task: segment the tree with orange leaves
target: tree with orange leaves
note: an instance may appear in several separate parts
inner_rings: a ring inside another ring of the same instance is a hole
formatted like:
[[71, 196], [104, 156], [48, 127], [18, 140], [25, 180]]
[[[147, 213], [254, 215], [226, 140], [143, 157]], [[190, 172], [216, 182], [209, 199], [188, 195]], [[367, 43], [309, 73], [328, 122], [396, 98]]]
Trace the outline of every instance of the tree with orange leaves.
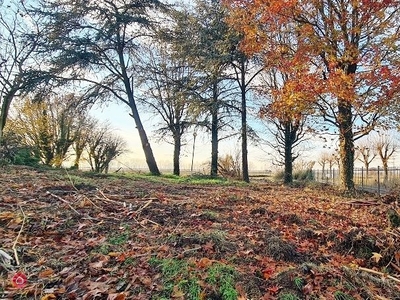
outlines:
[[[315, 91], [315, 104], [318, 108], [318, 114], [334, 128], [339, 137], [339, 142], [341, 161], [341, 180], [342, 188], [350, 191], [354, 189], [353, 175], [354, 163], [354, 141], [367, 134], [379, 124], [399, 95], [400, 72], [398, 66], [399, 60], [400, 0], [322, 0], [318, 1], [312, 0], [305, 1], [295, 0], [225, 0], [231, 11], [230, 24], [244, 33], [242, 44], [243, 50], [247, 53], [263, 53], [269, 57], [273, 57], [278, 62], [295, 69], [299, 66], [298, 81], [309, 87], [307, 91]], [[296, 36], [296, 52], [289, 61], [283, 54], [286, 50], [286, 46], [276, 42], [273, 37], [285, 27]], [[309, 69], [302, 69], [305, 63], [310, 63]]]

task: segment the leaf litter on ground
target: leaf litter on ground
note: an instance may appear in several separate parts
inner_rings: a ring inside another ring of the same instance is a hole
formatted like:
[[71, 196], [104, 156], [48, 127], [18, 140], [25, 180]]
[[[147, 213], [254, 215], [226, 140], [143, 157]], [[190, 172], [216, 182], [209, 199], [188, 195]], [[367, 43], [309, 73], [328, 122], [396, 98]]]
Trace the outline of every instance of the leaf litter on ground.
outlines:
[[[388, 217], [388, 210], [398, 211], [398, 193], [382, 199], [371, 194], [360, 194], [352, 199], [326, 186], [288, 188], [275, 183], [259, 182], [246, 185], [233, 182], [197, 184], [172, 179], [127, 175], [98, 176], [88, 173], [59, 170], [43, 170], [21, 167], [4, 167], [0, 179], [0, 299], [321, 299], [396, 299], [400, 293], [400, 229], [392, 226]], [[12, 279], [17, 272], [23, 272], [27, 278], [27, 284], [21, 288], [14, 287]]]

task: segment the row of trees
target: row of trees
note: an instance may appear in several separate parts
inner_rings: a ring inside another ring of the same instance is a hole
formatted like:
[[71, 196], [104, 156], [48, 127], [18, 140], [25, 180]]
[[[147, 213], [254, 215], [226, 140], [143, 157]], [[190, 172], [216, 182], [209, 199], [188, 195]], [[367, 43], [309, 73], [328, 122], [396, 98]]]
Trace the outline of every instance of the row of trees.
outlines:
[[140, 108], [156, 113], [161, 121], [158, 132], [174, 145], [174, 173], [179, 175], [180, 150], [189, 129], [202, 127], [211, 133], [211, 176], [218, 175], [218, 142], [236, 135], [241, 141], [242, 179], [249, 182], [247, 155], [248, 139], [257, 136], [247, 120], [253, 104], [255, 115], [272, 123], [279, 148], [285, 168], [285, 182], [292, 181], [292, 165], [297, 156], [293, 150], [305, 133], [320, 132], [339, 136], [341, 167], [341, 180], [344, 189], [353, 190], [354, 141], [372, 131], [375, 127], [386, 125], [398, 107], [399, 86], [399, 18], [398, 1], [295, 1], [197, 0], [188, 5], [170, 6], [156, 0], [137, 1], [131, 0], [104, 1], [81, 0], [64, 0], [20, 1], [16, 4], [9, 4], [15, 14], [4, 15], [6, 0], [2, 7], [2, 42], [12, 45], [2, 55], [18, 54], [6, 58], [1, 65], [2, 105], [1, 119], [5, 123], [11, 100], [23, 93], [43, 94], [49, 85], [78, 83], [87, 102], [115, 100], [129, 108], [137, 128], [150, 172], [156, 175], [160, 173], [139, 113]]
[[[365, 169], [368, 178], [368, 175], [371, 163], [377, 158], [379, 158], [383, 167], [385, 178], [387, 181], [389, 170], [389, 161], [398, 149], [399, 145], [394, 136], [390, 132], [376, 133], [373, 137], [360, 141], [356, 145], [355, 160], [360, 161]], [[340, 155], [336, 152], [322, 152], [317, 161], [322, 168], [323, 175], [328, 167], [330, 175], [334, 166], [338, 166], [340, 169]]]

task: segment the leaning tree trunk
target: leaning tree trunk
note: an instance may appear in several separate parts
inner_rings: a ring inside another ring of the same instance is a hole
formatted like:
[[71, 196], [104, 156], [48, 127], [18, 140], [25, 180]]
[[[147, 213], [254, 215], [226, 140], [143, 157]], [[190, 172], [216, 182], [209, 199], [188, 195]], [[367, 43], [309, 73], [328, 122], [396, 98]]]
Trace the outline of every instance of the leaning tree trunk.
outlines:
[[135, 104], [132, 105], [132, 101], [131, 103], [131, 108], [132, 114], [130, 115], [134, 118], [137, 129], [139, 133], [139, 135], [144, 153], [145, 154], [146, 162], [149, 168], [150, 173], [157, 176], [161, 174], [159, 170], [151, 147], [146, 133], [141, 121]]
[[354, 170], [354, 136], [352, 126], [352, 107], [350, 103], [340, 98], [338, 101], [338, 119], [337, 119], [339, 131], [339, 143], [341, 163], [340, 173], [341, 185], [342, 189], [349, 191], [353, 191], [355, 187], [354, 186], [353, 176]]
[[123, 81], [128, 98], [129, 106], [131, 110], [131, 117], [134, 119], [136, 127], [138, 131], [142, 146], [150, 173], [157, 176], [161, 174], [159, 170], [151, 147], [146, 133], [140, 118], [139, 114], [134, 97], [133, 90], [131, 86], [131, 82], [127, 73], [124, 55], [123, 51], [118, 51], [118, 53]]

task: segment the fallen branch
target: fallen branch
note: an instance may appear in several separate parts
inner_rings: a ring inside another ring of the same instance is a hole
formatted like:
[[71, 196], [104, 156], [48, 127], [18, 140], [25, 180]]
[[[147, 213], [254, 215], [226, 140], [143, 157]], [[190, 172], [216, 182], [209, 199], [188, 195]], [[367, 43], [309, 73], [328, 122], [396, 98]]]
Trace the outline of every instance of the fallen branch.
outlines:
[[48, 191], [46, 191], [46, 193], [65, 203], [76, 213], [79, 215], [81, 215], [78, 211], [71, 206], [69, 202], [62, 198], [57, 195], [54, 194]]
[[[105, 200], [105, 201], [120, 205], [123, 205], [123, 202], [119, 201], [116, 201], [108, 198], [100, 189], [96, 189], [103, 197], [102, 201], [103, 200]], [[102, 198], [97, 197], [100, 199]]]
[[161, 227], [162, 226], [158, 223], [149, 219], [145, 218], [142, 219], [146, 221], [147, 221], [157, 226]]
[[179, 255], [182, 255], [188, 252], [197, 251], [197, 250], [201, 250], [203, 248], [200, 246], [196, 247], [188, 249], [187, 249], [181, 252]]
[[342, 202], [342, 204], [353, 205], [359, 205], [363, 206], [374, 205], [379, 205], [380, 203], [374, 200], [351, 200], [353, 201]]
[[380, 275], [381, 277], [390, 279], [398, 283], [400, 283], [400, 279], [397, 278], [393, 276], [374, 270], [362, 267], [358, 267], [357, 270], [365, 271], [366, 272], [377, 275]]
[[141, 207], [134, 212], [139, 213], [145, 208], [151, 204], [153, 200], [151, 199]]
[[19, 238], [24, 228], [25, 223], [26, 219], [26, 216], [21, 206], [19, 206], [20, 209], [22, 213], [23, 217], [23, 219], [21, 227], [17, 236], [13, 244], [13, 247], [12, 247], [14, 254], [15, 260], [18, 267], [20, 264], [16, 248]]

